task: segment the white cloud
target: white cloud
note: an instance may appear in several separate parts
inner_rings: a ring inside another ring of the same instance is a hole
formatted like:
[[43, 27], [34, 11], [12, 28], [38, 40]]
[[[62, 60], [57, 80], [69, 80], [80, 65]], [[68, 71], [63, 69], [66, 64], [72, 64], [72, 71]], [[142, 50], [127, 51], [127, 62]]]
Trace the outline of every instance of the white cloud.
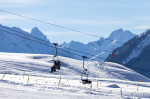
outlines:
[[41, 1], [39, 0], [0, 0], [0, 8], [8, 8], [21, 7], [31, 5], [35, 4], [33, 5], [37, 4], [40, 4]]
[[43, 31], [43, 33], [49, 36], [52, 35], [52, 36], [56, 35], [54, 36], [63, 35], [81, 35], [79, 33], [75, 32], [63, 32], [59, 31], [61, 32], [57, 31]]
[[0, 0], [0, 3], [28, 3], [36, 0]]
[[150, 25], [139, 25], [141, 26], [136, 26], [132, 28], [134, 29], [149, 29], [150, 27]]
[[[76, 32], [66, 32], [62, 31], [64, 32], [60, 31], [40, 31], [43, 33], [48, 36], [53, 36], [66, 35], [82, 35], [80, 33]], [[21, 29], [29, 33], [31, 32], [31, 30], [26, 28], [23, 28]]]
[[0, 21], [11, 19], [23, 19], [23, 18], [16, 16], [8, 14], [4, 14], [6, 15], [0, 15]]
[[111, 20], [112, 21], [108, 20], [96, 20], [98, 21], [92, 20], [75, 20], [69, 19], [71, 20], [65, 19], [67, 20], [63, 19], [65, 20], [58, 20], [60, 21], [56, 20], [59, 21], [54, 23], [63, 24], [71, 24], [80, 25], [93, 26], [107, 25], [115, 25], [113, 24], [120, 25], [127, 24], [131, 24], [131, 22], [127, 21]]
[[146, 15], [144, 16], [136, 16], [137, 21], [138, 20], [143, 20], [141, 21], [145, 20], [143, 21], [149, 21], [150, 20], [150, 16]]
[[29, 33], [32, 31], [29, 29], [22, 28], [24, 29], [21, 29]]

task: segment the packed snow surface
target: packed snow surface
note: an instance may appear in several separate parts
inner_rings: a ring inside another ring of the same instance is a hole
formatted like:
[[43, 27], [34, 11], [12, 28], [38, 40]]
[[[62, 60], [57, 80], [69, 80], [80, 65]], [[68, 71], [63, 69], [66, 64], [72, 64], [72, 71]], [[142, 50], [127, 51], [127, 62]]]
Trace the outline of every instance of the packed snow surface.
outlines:
[[89, 69], [89, 78], [92, 82], [92, 84], [87, 84], [85, 85], [81, 83], [81, 74], [83, 70], [82, 65], [82, 61], [72, 59], [63, 57], [59, 57], [62, 65], [60, 70], [58, 70], [54, 73], [50, 73], [50, 69], [53, 65], [53, 55], [35, 54], [29, 54], [9, 53], [0, 53], [0, 99], [57, 99], [55, 98], [63, 99], [88, 99], [86, 98], [95, 99], [101, 99], [132, 98], [150, 98], [150, 80], [143, 76], [121, 65], [114, 63], [107, 62], [107, 63], [92, 61], [85, 61], [85, 68]]

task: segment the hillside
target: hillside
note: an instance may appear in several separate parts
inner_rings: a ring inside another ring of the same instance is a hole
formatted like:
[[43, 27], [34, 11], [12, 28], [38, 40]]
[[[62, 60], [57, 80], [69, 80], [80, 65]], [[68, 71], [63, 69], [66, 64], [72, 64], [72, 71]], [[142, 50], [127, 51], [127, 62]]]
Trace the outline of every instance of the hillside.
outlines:
[[[51, 96], [51, 99], [58, 98], [72, 98], [76, 99], [81, 98], [83, 99], [88, 98], [96, 99], [94, 98], [101, 98], [110, 99], [110, 97], [114, 99], [119, 98], [121, 98], [120, 93], [120, 89], [121, 87], [123, 91], [123, 95], [122, 98], [150, 98], [149, 90], [150, 84], [149, 85], [150, 80], [143, 76], [121, 65], [115, 63], [105, 62], [107, 63], [91, 62], [85, 62], [85, 67], [89, 69], [89, 78], [92, 82], [92, 89], [90, 89], [90, 85], [84, 85], [82, 84], [80, 79], [82, 70], [83, 70], [82, 65], [82, 61], [72, 59], [63, 57], [59, 57], [61, 61], [62, 65], [60, 70], [54, 73], [50, 73], [50, 68], [53, 64], [53, 56], [49, 55], [35, 54], [27, 54], [7, 53], [0, 53], [0, 78], [1, 76], [0, 85], [0, 97], [1, 99], [14, 98], [12, 99], [20, 98], [24, 99], [29, 98], [27, 99], [40, 98], [49, 99]], [[141, 80], [140, 81], [142, 80], [146, 82], [140, 82], [140, 86], [138, 92], [137, 89], [137, 81]], [[59, 86], [58, 83], [61, 76], [61, 80]], [[97, 80], [98, 82], [98, 87], [97, 84]], [[22, 75], [25, 74], [24, 76]]]

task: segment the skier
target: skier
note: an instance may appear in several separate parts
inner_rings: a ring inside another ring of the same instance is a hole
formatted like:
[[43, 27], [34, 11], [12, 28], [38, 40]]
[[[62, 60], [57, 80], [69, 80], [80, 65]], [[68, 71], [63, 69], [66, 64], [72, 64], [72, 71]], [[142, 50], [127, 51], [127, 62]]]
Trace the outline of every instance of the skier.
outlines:
[[57, 69], [60, 69], [61, 64], [59, 60], [57, 63]]
[[54, 61], [54, 65], [55, 66], [51, 67], [51, 73], [56, 72], [57, 63], [58, 62]]

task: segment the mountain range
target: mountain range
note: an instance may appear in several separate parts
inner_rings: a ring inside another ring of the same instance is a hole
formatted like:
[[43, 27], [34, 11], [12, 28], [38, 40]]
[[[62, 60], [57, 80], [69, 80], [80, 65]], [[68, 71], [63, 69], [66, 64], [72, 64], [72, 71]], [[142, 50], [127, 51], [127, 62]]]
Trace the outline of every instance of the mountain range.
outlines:
[[[72, 41], [69, 43], [64, 43], [60, 45], [63, 46], [64, 49], [69, 51], [71, 49], [72, 49], [84, 52], [85, 53], [89, 53], [87, 54], [83, 54], [78, 52], [72, 51], [71, 50], [70, 52], [82, 55], [85, 55], [95, 60], [104, 61], [105, 59], [111, 52], [112, 51], [116, 48], [119, 47], [132, 38], [136, 36], [136, 35], [126, 30], [125, 32], [123, 29], [120, 29], [113, 31], [108, 38], [104, 38], [102, 37], [97, 41], [89, 42], [88, 44], [84, 44], [80, 42], [76, 41]], [[80, 56], [76, 56], [73, 58], [80, 59], [82, 58]], [[68, 49], [69, 47], [69, 50]], [[89, 54], [91, 55], [88, 55]]]
[[[31, 33], [29, 33], [17, 27], [11, 27], [11, 28], [6, 26], [0, 25], [0, 52], [5, 52], [24, 53], [45, 54], [50, 54], [54, 55], [55, 54], [55, 50], [54, 47], [43, 33], [36, 27], [34, 27], [31, 31]], [[121, 46], [121, 45], [129, 40], [135, 36], [137, 36], [129, 31], [124, 31], [123, 29], [119, 29], [114, 31], [113, 31], [108, 38], [104, 38], [102, 37], [97, 41], [89, 42], [88, 44], [84, 44], [80, 42], [76, 41], [71, 41], [70, 43], [66, 43], [60, 44], [60, 46], [58, 50], [58, 54], [61, 56], [68, 57], [76, 59], [81, 59], [81, 57], [80, 57], [70, 53], [73, 53], [78, 54], [83, 56], [83, 55], [88, 57], [91, 58], [93, 57], [96, 60], [100, 60], [102, 61], [106, 59], [106, 58], [110, 53], [112, 51], [116, 48]], [[88, 54], [85, 54], [77, 52], [69, 49], [72, 49], [86, 53], [88, 53]], [[103, 57], [101, 58], [96, 58], [98, 57]], [[118, 42], [122, 42], [123, 43], [118, 43]], [[90, 55], [88, 55], [89, 53]], [[34, 42], [35, 41], [37, 42]]]

